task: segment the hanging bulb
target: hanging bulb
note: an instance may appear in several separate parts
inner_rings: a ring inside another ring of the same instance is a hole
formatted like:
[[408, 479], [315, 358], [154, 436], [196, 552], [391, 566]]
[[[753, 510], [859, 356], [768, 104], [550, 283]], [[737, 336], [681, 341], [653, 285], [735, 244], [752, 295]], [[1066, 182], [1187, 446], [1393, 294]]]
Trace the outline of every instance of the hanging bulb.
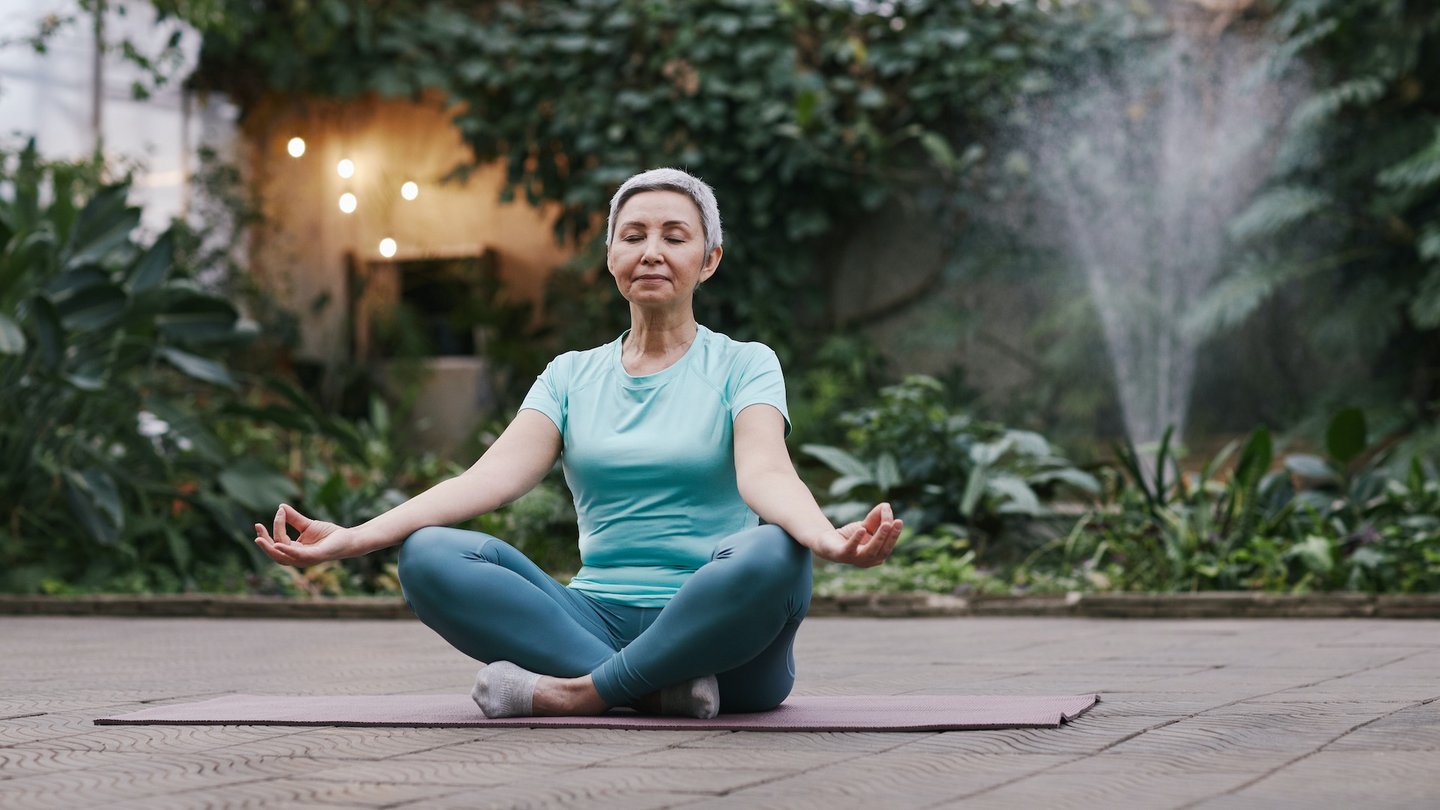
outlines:
[[345, 192], [340, 196], [338, 204], [341, 211], [346, 214], [353, 213], [357, 207], [357, 198], [353, 193]]
[[354, 175], [355, 171], [355, 164], [349, 159], [341, 159], [337, 165], [337, 173], [341, 178], [348, 179]]
[[401, 192], [401, 196], [406, 200], [415, 200], [418, 196], [419, 191], [418, 184], [413, 181], [407, 181], [402, 185]]
[[387, 237], [381, 240], [379, 244], [379, 252], [382, 257], [389, 258], [393, 257], [396, 253], [397, 249], [397, 245], [394, 239]]
[[287, 150], [290, 155], [295, 158], [302, 157], [306, 149], [306, 144], [303, 138], [297, 136], [290, 139], [287, 144]]

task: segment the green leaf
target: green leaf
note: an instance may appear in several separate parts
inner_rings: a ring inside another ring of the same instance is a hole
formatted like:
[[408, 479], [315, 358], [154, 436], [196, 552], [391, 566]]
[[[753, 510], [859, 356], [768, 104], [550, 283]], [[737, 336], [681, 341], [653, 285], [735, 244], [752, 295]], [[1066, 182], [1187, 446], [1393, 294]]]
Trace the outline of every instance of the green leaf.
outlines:
[[1408, 309], [1411, 318], [1417, 327], [1428, 330], [1440, 327], [1440, 264], [1431, 264], [1410, 302]]
[[1254, 431], [1245, 444], [1236, 468], [1235, 481], [1243, 489], [1250, 490], [1257, 486], [1261, 478], [1269, 468], [1273, 460], [1273, 454], [1271, 438], [1268, 429], [1261, 427]]
[[961, 514], [968, 519], [974, 514], [975, 508], [986, 490], [989, 476], [989, 469], [984, 465], [979, 465], [972, 470], [962, 494], [960, 509]]
[[81, 471], [66, 469], [63, 474], [67, 499], [74, 515], [91, 538], [103, 545], [115, 545], [119, 540], [119, 533], [124, 524], [124, 513], [117, 486], [113, 478], [106, 472], [94, 468]]
[[216, 362], [170, 347], [160, 349], [160, 356], [183, 373], [195, 379], [231, 388], [236, 387], [236, 382], [224, 366]]
[[71, 269], [101, 263], [114, 250], [127, 242], [129, 234], [139, 225], [141, 213], [139, 209], [126, 206], [125, 202], [128, 186], [122, 184], [108, 187], [97, 194], [78, 216], [65, 252], [64, 267]]
[[248, 458], [239, 461], [219, 474], [219, 484], [225, 493], [246, 508], [256, 512], [270, 512], [282, 503], [295, 497], [299, 491], [294, 482], [284, 475], [274, 470], [257, 460]]
[[165, 526], [164, 533], [168, 549], [176, 565], [177, 570], [184, 574], [188, 574], [192, 560], [191, 550], [185, 536], [179, 530], [172, 526]]
[[85, 287], [56, 302], [56, 308], [65, 329], [78, 332], [93, 332], [113, 325], [124, 316], [129, 300], [128, 295], [120, 288], [112, 284]]
[[836, 478], [831, 484], [829, 492], [832, 497], [843, 497], [859, 486], [875, 483], [870, 476], [859, 476], [843, 475]]
[[1038, 496], [1023, 479], [1012, 475], [999, 475], [989, 479], [986, 487], [989, 493], [999, 496], [1002, 500], [997, 510], [1002, 513], [1022, 514], [1034, 516], [1040, 514], [1042, 510]]
[[1101, 490], [1099, 482], [1094, 476], [1081, 470], [1073, 468], [1052, 469], [1029, 476], [1026, 480], [1032, 487], [1057, 482], [1091, 494], [1098, 495]]
[[1364, 106], [1378, 99], [1384, 95], [1386, 84], [1381, 78], [1365, 76], [1348, 80], [1318, 93], [1301, 105], [1294, 115], [1294, 122], [1296, 127], [1308, 127], [1326, 120], [1347, 106]]
[[1327, 429], [1326, 442], [1328, 452], [1331, 457], [1342, 464], [1347, 464], [1365, 450], [1368, 444], [1366, 423], [1363, 411], [1358, 408], [1350, 407], [1337, 412], [1331, 420]]
[[140, 258], [133, 267], [130, 274], [128, 286], [132, 293], [141, 293], [160, 286], [167, 278], [174, 263], [174, 238], [173, 231], [166, 231]]
[[806, 444], [801, 447], [802, 452], [815, 457], [836, 472], [844, 475], [874, 480], [869, 466], [844, 450], [831, 446], [811, 444]]
[[27, 345], [25, 336], [19, 325], [8, 316], [0, 313], [0, 354], [7, 354], [16, 355], [25, 353]]
[[30, 299], [28, 316], [38, 347], [39, 358], [44, 367], [51, 370], [58, 368], [62, 357], [64, 345], [64, 333], [57, 308], [47, 297], [37, 296]]
[[875, 469], [875, 483], [882, 491], [887, 491], [898, 485], [901, 481], [901, 476], [897, 461], [891, 453], [883, 453], [878, 460]]
[[1337, 482], [1340, 478], [1340, 474], [1322, 458], [1308, 454], [1293, 454], [1286, 457], [1285, 462], [1285, 467], [1300, 477], [1318, 482]]
[[164, 311], [155, 317], [155, 325], [165, 337], [184, 343], [197, 344], [223, 342], [237, 337], [236, 325], [240, 315], [230, 303], [214, 297], [190, 293], [167, 305]]
[[1310, 218], [1330, 205], [1332, 201], [1329, 195], [1315, 188], [1303, 186], [1282, 186], [1268, 191], [1258, 196], [1229, 226], [1230, 236], [1239, 241], [1274, 235]]
[[1437, 128], [1434, 139], [1419, 152], [1380, 173], [1377, 179], [1380, 185], [1388, 188], [1418, 190], [1423, 190], [1440, 182], [1440, 128]]
[[1298, 560], [1306, 569], [1318, 575], [1326, 576], [1334, 569], [1334, 562], [1330, 543], [1326, 538], [1315, 535], [1308, 535], [1303, 542], [1297, 544], [1287, 552], [1287, 557]]

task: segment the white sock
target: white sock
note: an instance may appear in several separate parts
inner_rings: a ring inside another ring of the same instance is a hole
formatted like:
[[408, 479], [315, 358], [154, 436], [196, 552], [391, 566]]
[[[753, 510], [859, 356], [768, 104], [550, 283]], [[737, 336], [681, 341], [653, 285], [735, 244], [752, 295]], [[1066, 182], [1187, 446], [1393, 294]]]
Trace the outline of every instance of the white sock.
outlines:
[[717, 716], [719, 705], [718, 679], [713, 675], [708, 675], [660, 690], [660, 709], [662, 715], [710, 719]]
[[533, 716], [533, 696], [540, 674], [530, 672], [510, 662], [500, 661], [482, 667], [477, 676], [471, 696], [487, 718], [524, 717]]

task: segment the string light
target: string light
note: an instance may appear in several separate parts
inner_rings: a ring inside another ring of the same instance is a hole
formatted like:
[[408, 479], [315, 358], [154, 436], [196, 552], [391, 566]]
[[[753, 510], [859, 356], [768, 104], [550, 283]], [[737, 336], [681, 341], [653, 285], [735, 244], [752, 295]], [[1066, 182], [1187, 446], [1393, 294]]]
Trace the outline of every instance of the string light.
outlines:
[[355, 171], [355, 164], [349, 159], [341, 159], [337, 165], [337, 173], [341, 178], [348, 179], [354, 175]]
[[379, 252], [382, 257], [389, 258], [393, 257], [396, 253], [397, 249], [397, 245], [394, 239], [387, 237], [381, 240], [379, 244]]
[[357, 198], [353, 193], [345, 192], [339, 197], [339, 207], [342, 212], [348, 214], [353, 213], [357, 207]]
[[407, 181], [402, 185], [401, 192], [401, 196], [406, 200], [415, 200], [418, 196], [419, 189], [418, 184], [412, 181]]
[[303, 138], [297, 136], [290, 139], [287, 144], [287, 150], [290, 155], [295, 158], [302, 157], [306, 149], [306, 144]]

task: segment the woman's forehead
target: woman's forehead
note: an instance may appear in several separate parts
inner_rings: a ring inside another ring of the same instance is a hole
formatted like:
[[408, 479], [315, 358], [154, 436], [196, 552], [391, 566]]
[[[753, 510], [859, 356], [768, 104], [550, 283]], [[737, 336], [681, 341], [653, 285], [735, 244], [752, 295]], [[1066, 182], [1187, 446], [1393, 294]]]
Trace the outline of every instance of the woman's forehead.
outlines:
[[638, 193], [628, 198], [619, 210], [617, 217], [621, 226], [632, 223], [654, 224], [659, 223], [681, 223], [694, 227], [698, 226], [700, 215], [699, 209], [690, 197], [684, 193], [668, 190], [651, 190]]

